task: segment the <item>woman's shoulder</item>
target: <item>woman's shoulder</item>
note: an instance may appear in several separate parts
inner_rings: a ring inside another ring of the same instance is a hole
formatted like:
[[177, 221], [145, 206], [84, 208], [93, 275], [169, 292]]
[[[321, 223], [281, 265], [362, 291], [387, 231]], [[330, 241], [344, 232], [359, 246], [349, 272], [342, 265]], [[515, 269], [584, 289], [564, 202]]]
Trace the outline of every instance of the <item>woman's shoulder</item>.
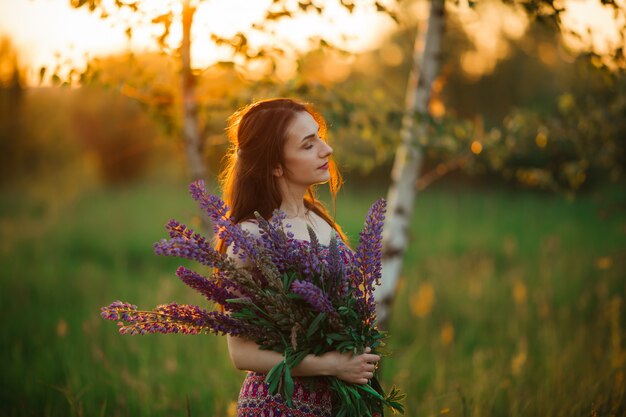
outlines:
[[251, 235], [256, 236], [260, 236], [260, 229], [258, 223], [255, 219], [250, 219], [242, 221], [239, 224], [242, 229], [243, 230], [249, 232]]

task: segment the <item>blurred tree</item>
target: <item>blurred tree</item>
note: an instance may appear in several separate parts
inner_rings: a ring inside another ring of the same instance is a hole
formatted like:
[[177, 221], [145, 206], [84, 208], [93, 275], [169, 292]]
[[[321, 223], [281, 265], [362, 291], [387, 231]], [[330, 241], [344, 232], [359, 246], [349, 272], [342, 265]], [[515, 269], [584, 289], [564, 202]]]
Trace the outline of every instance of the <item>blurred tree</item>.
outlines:
[[[167, 44], [170, 39], [170, 30], [175, 18], [174, 4], [179, 3], [182, 8], [180, 15], [182, 27], [182, 39], [175, 53], [179, 59], [180, 83], [180, 91], [182, 114], [181, 134], [185, 143], [188, 166], [193, 179], [206, 177], [207, 170], [203, 154], [204, 142], [198, 125], [198, 104], [195, 90], [197, 82], [197, 72], [191, 68], [191, 29], [195, 13], [201, 0], [182, 0], [168, 3], [169, 9], [164, 13], [156, 15], [141, 2], [133, 1], [117, 1], [113, 3], [100, 0], [71, 0], [71, 5], [76, 8], [86, 8], [92, 12], [99, 12], [101, 17], [105, 19], [122, 10], [134, 16], [139, 16], [157, 26], [162, 26], [162, 32], [157, 41], [163, 52], [168, 50]], [[275, 60], [284, 53], [283, 47], [272, 45], [257, 47], [250, 46], [247, 33], [239, 32], [231, 37], [224, 37], [215, 33], [211, 34], [211, 40], [217, 45], [230, 47], [232, 51], [232, 62], [248, 62], [256, 60], [268, 61], [275, 70]], [[289, 19], [299, 13], [323, 13], [325, 6], [311, 0], [302, 0], [296, 3], [283, 0], [272, 0], [260, 21], [251, 24], [250, 30], [272, 34], [267, 24], [283, 19]], [[383, 12], [395, 19], [395, 15], [384, 5], [376, 0], [360, 6], [375, 7], [379, 12]], [[356, 4], [347, 0], [339, 0], [339, 4], [352, 14]], [[321, 36], [313, 39], [320, 45], [331, 47], [330, 41]], [[89, 68], [81, 75], [81, 80], [85, 81], [90, 78]], [[128, 37], [132, 37], [133, 27], [129, 25], [126, 31]]]
[[68, 106], [72, 96], [71, 92], [48, 88], [28, 89], [24, 87], [24, 72], [19, 63], [20, 51], [15, 48], [9, 38], [1, 38], [0, 43], [0, 184], [4, 187], [19, 187], [33, 180], [38, 180], [44, 176], [56, 179], [67, 177], [76, 178], [75, 171], [70, 173], [81, 163], [68, 123]]
[[[331, 123], [347, 138], [345, 157], [349, 163], [367, 170], [384, 161], [395, 150], [392, 184], [388, 194], [389, 213], [385, 238], [385, 277], [378, 296], [383, 321], [391, 300], [408, 240], [408, 225], [417, 191], [435, 179], [455, 169], [471, 172], [493, 172], [529, 185], [555, 187], [563, 184], [575, 190], [584, 180], [592, 161], [603, 159], [608, 167], [616, 162], [615, 135], [622, 131], [623, 109], [623, 94], [608, 94], [599, 101], [564, 92], [555, 107], [555, 113], [547, 116], [545, 109], [513, 108], [513, 101], [503, 106], [501, 98], [488, 100], [493, 118], [484, 118], [473, 105], [485, 90], [478, 87], [463, 111], [446, 113], [443, 98], [450, 99], [454, 76], [458, 76], [462, 62], [445, 61], [449, 53], [444, 54], [441, 45], [447, 40], [443, 25], [450, 20], [444, 0], [432, 0], [428, 19], [407, 32], [415, 35], [412, 41], [413, 59], [403, 60], [389, 43], [380, 50], [382, 60], [411, 71], [410, 81], [394, 84], [391, 101], [383, 80], [377, 89], [372, 87], [371, 69], [375, 66], [373, 62], [365, 63], [362, 75], [341, 76], [337, 69], [331, 78], [319, 61], [307, 68], [305, 60], [301, 71], [318, 80], [312, 81], [305, 75], [281, 87], [270, 83], [241, 90], [243, 96], [236, 98], [221, 95], [222, 101], [199, 107], [184, 107], [188, 118], [183, 117], [180, 130], [185, 131], [185, 122], [194, 118], [194, 129], [212, 125], [208, 117], [200, 123], [198, 113], [232, 111], [232, 104], [259, 96], [254, 94], [267, 86], [267, 91], [292, 93], [316, 99]], [[602, 88], [623, 92], [623, 78], [610, 75], [613, 67], [624, 68], [624, 51], [618, 44], [611, 53], [601, 55], [591, 51], [583, 62], [592, 63], [591, 67], [580, 65], [594, 73], [587, 78], [609, 78]], [[506, 1], [500, 1], [552, 30], [554, 35], [563, 30], [559, 16], [565, 10], [550, 0]], [[232, 47], [234, 63], [265, 60], [273, 64], [282, 51], [276, 48], [253, 48], [243, 32], [229, 38], [212, 36], [213, 43]], [[320, 13], [323, 9], [310, 2], [300, 2], [291, 9], [284, 2], [274, 1], [264, 18], [264, 23], [291, 18], [298, 10]], [[148, 88], [142, 91], [123, 83], [126, 95], [155, 98], [157, 111], [172, 109], [179, 92], [156, 89], [155, 94]], [[518, 72], [503, 77], [500, 91], [492, 91], [492, 97], [522, 97], [528, 92], [521, 85], [520, 64], [508, 63]], [[193, 103], [198, 104], [200, 77], [198, 72], [190, 71], [193, 83], [182, 83], [182, 96], [192, 91]], [[164, 28], [160, 42], [167, 38], [174, 14], [168, 13], [151, 20]], [[202, 154], [202, 145], [185, 136], [188, 153]], [[435, 163], [433, 170], [420, 177], [424, 156]], [[75, 7], [88, 6], [94, 11], [102, 6], [98, 0], [76, 2]], [[613, 1], [602, 1], [619, 15], [624, 16], [624, 10]], [[137, 11], [138, 3], [116, 2], [116, 7]], [[552, 84], [539, 75], [535, 84], [538, 89]], [[400, 129], [401, 144], [395, 149], [394, 129]], [[446, 52], [470, 46], [466, 39], [462, 45], [450, 45]], [[610, 129], [596, 129], [605, 123], [617, 120]], [[481, 7], [490, 3], [468, 1], [469, 6]], [[342, 6], [349, 8], [351, 4], [341, 1]], [[457, 94], [455, 100], [462, 102], [462, 96]], [[580, 131], [581, 125], [586, 133], [584, 138]], [[264, 29], [263, 21], [255, 27]], [[208, 130], [198, 137], [208, 136]]]
[[3, 36], [0, 40], [0, 182], [4, 183], [13, 178], [17, 169], [17, 164], [25, 155], [18, 151], [20, 141], [24, 140], [19, 123], [24, 93], [22, 71], [19, 66], [18, 59], [18, 54], [9, 38]]
[[88, 86], [76, 91], [73, 98], [72, 123], [78, 139], [83, 147], [92, 158], [101, 177], [106, 183], [113, 184], [125, 182], [136, 178], [145, 173], [153, 155], [153, 149], [157, 143], [156, 139], [157, 133], [154, 124], [142, 110], [137, 102], [124, 96], [93, 86]]
[[[396, 152], [392, 174], [392, 182], [387, 196], [388, 214], [384, 232], [383, 253], [383, 273], [382, 284], [377, 293], [378, 314], [382, 327], [386, 326], [394, 296], [397, 281], [401, 271], [404, 254], [408, 245], [410, 220], [412, 216], [423, 156], [423, 143], [439, 139], [430, 134], [433, 130], [434, 114], [432, 104], [432, 94], [435, 81], [441, 76], [442, 44], [446, 14], [445, 0], [431, 0], [428, 22], [419, 24], [414, 46], [414, 59], [407, 87], [405, 108], [401, 132], [401, 142]], [[519, 12], [553, 27], [558, 30], [562, 29], [560, 16], [565, 9], [551, 0], [529, 0], [520, 2], [508, 0], [502, 1], [512, 6]], [[461, 158], [448, 162], [462, 164], [473, 154], [478, 156], [484, 150], [480, 139], [482, 135], [481, 124], [471, 137], [469, 151]], [[623, 43], [608, 54], [608, 64], [596, 59], [596, 65], [611, 65], [619, 68], [625, 64]], [[575, 178], [571, 185], [577, 186], [584, 178], [580, 173], [585, 167], [584, 158], [579, 166], [563, 165], [559, 169], [573, 172]], [[613, 8], [615, 14], [624, 17], [626, 13], [626, 8], [613, 1], [600, 0], [601, 4]], [[518, 171], [521, 180], [540, 181], [541, 177], [534, 171], [528, 172]], [[576, 135], [576, 146], [585, 147], [581, 135]], [[469, 6], [474, 7], [475, 1], [468, 0]], [[626, 29], [622, 29], [621, 34], [623, 41]], [[465, 133], [463, 127], [458, 127], [460, 133]], [[443, 166], [442, 171], [446, 171], [449, 167]], [[538, 136], [538, 141], [543, 143], [543, 139]], [[461, 148], [456, 144], [452, 141], [454, 147]], [[589, 157], [586, 151], [583, 158]]]

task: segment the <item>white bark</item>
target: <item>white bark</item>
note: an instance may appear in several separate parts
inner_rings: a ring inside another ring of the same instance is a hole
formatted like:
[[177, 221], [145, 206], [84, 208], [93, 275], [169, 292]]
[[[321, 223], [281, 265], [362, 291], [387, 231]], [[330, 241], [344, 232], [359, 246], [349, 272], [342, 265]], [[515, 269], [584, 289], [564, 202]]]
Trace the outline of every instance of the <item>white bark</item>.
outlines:
[[191, 176], [193, 180], [205, 178], [206, 173], [206, 168], [203, 153], [202, 139], [198, 128], [197, 113], [197, 105], [195, 97], [195, 86], [196, 80], [191, 68], [191, 54], [190, 52], [191, 40], [190, 34], [195, 8], [190, 5], [190, 0], [183, 0], [183, 12], [182, 16], [183, 30], [183, 37], [181, 45], [181, 57], [182, 63], [181, 74], [183, 114], [183, 129], [182, 133], [185, 144], [188, 165]]
[[415, 125], [416, 115], [428, 116], [432, 83], [439, 73], [445, 17], [445, 0], [432, 0], [427, 24], [419, 24], [413, 55], [414, 62], [407, 87], [406, 101], [401, 133], [401, 143], [397, 150], [391, 175], [392, 181], [387, 198], [387, 216], [383, 232], [383, 265], [381, 285], [376, 291], [378, 321], [381, 328], [387, 328], [388, 321], [398, 280], [401, 272], [405, 252], [409, 242], [410, 226], [416, 195], [416, 184], [421, 166], [422, 154], [416, 139], [426, 134], [426, 126], [422, 123]]

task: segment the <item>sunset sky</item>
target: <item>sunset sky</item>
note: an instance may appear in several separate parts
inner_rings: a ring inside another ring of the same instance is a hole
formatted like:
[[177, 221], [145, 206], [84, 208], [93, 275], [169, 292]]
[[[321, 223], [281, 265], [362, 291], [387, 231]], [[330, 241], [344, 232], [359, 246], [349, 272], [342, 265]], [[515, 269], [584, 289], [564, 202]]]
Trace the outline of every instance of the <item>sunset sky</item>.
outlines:
[[[0, 34], [9, 35], [19, 50], [21, 63], [29, 67], [29, 77], [33, 78], [41, 66], [53, 67], [64, 61], [71, 61], [73, 65], [83, 65], [86, 56], [94, 56], [124, 51], [128, 49], [139, 50], [154, 48], [154, 30], [147, 25], [134, 23], [133, 43], [129, 44], [124, 34], [125, 26], [120, 15], [113, 19], [103, 20], [85, 10], [74, 10], [69, 5], [69, 0], [0, 0]], [[328, 14], [330, 18], [322, 19], [317, 16], [304, 16], [295, 21], [281, 23], [277, 30], [282, 40], [289, 42], [301, 49], [306, 48], [306, 38], [312, 34], [321, 33], [350, 50], [359, 51], [378, 46], [385, 36], [394, 26], [392, 20], [373, 11], [361, 11], [352, 17], [337, 5], [338, 1], [329, 1]], [[214, 31], [223, 35], [231, 35], [240, 30], [244, 30], [263, 13], [264, 8], [271, 0], [217, 0], [201, 3], [195, 18], [192, 57], [194, 67], [203, 67], [225, 57], [225, 51], [216, 49], [208, 39], [210, 31]], [[503, 53], [499, 38], [521, 36], [526, 26], [525, 20], [514, 13], [485, 13], [479, 16], [466, 8], [461, 10], [465, 28], [477, 45], [478, 50], [473, 56], [469, 56], [467, 62], [476, 70], [487, 70], [491, 62]], [[567, 3], [570, 13], [563, 18], [568, 27], [583, 33], [587, 27], [597, 30], [593, 41], [597, 48], [616, 41], [615, 28], [625, 22], [615, 22], [609, 8], [602, 8], [597, 0], [572, 0]], [[144, 0], [143, 4], [155, 8], [173, 7], [177, 13], [180, 4], [172, 0]], [[173, 41], [179, 36], [180, 27], [172, 27]], [[342, 40], [341, 34], [350, 36], [351, 41]], [[575, 47], [576, 40], [571, 37], [568, 42]], [[264, 42], [260, 37], [255, 41]]]
[[[54, 66], [60, 60], [69, 60], [80, 65], [85, 62], [85, 55], [93, 56], [123, 51], [129, 48], [136, 50], [154, 49], [154, 28], [147, 25], [135, 24], [132, 43], [128, 43], [124, 32], [126, 25], [121, 17], [104, 20], [84, 9], [78, 10], [70, 8], [68, 0], [0, 0], [0, 34], [8, 34], [20, 50], [21, 61], [30, 67], [33, 74], [42, 66]], [[339, 6], [329, 8], [333, 20], [325, 20], [315, 16], [304, 16], [295, 21], [282, 23], [278, 29], [278, 33], [299, 49], [306, 48], [306, 40], [309, 35], [320, 32], [351, 50], [359, 51], [376, 46], [382, 35], [394, 25], [389, 18], [373, 12], [360, 12], [351, 17]], [[194, 67], [202, 67], [225, 57], [224, 52], [215, 48], [209, 40], [209, 33], [213, 31], [225, 36], [231, 35], [240, 30], [246, 30], [250, 24], [261, 16], [268, 1], [230, 0], [219, 0], [211, 2], [202, 2], [195, 16], [194, 24], [192, 58]], [[172, 42], [179, 40], [180, 26], [172, 28]], [[168, 4], [163, 0], [148, 0], [145, 4]], [[349, 42], [342, 41], [341, 33], [352, 37]], [[170, 1], [173, 5], [178, 6], [177, 2]]]

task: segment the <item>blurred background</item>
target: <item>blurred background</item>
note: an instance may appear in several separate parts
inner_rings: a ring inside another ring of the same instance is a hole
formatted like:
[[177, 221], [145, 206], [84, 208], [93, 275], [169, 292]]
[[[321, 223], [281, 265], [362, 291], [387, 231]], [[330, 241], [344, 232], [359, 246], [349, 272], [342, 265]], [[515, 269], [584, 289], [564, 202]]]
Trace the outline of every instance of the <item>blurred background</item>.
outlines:
[[[404, 163], [402, 147], [418, 151], [422, 157], [410, 180], [415, 192], [402, 271], [395, 286], [389, 325], [393, 355], [383, 366], [383, 386], [396, 385], [406, 393], [407, 416], [626, 416], [626, 212], [625, 171], [626, 119], [625, 2], [616, 0], [436, 1], [414, 0], [390, 1], [99, 0], [0, 0], [0, 309], [2, 313], [0, 393], [0, 416], [234, 416], [237, 396], [244, 374], [231, 365], [223, 336], [120, 336], [114, 323], [100, 319], [100, 307], [119, 299], [146, 309], [172, 301], [205, 306], [205, 299], [180, 283], [174, 272], [180, 263], [200, 271], [199, 265], [153, 255], [152, 243], [166, 236], [163, 226], [171, 217], [203, 230], [202, 215], [186, 192], [188, 182], [202, 176], [217, 194], [216, 177], [228, 145], [224, 132], [228, 115], [255, 99], [289, 95], [315, 104], [329, 122], [328, 138], [346, 181], [336, 200], [336, 217], [355, 245], [368, 207], [401, 179], [391, 179], [392, 166]], [[442, 47], [433, 54], [423, 53], [439, 41]], [[324, 185], [319, 196], [333, 206]]]

